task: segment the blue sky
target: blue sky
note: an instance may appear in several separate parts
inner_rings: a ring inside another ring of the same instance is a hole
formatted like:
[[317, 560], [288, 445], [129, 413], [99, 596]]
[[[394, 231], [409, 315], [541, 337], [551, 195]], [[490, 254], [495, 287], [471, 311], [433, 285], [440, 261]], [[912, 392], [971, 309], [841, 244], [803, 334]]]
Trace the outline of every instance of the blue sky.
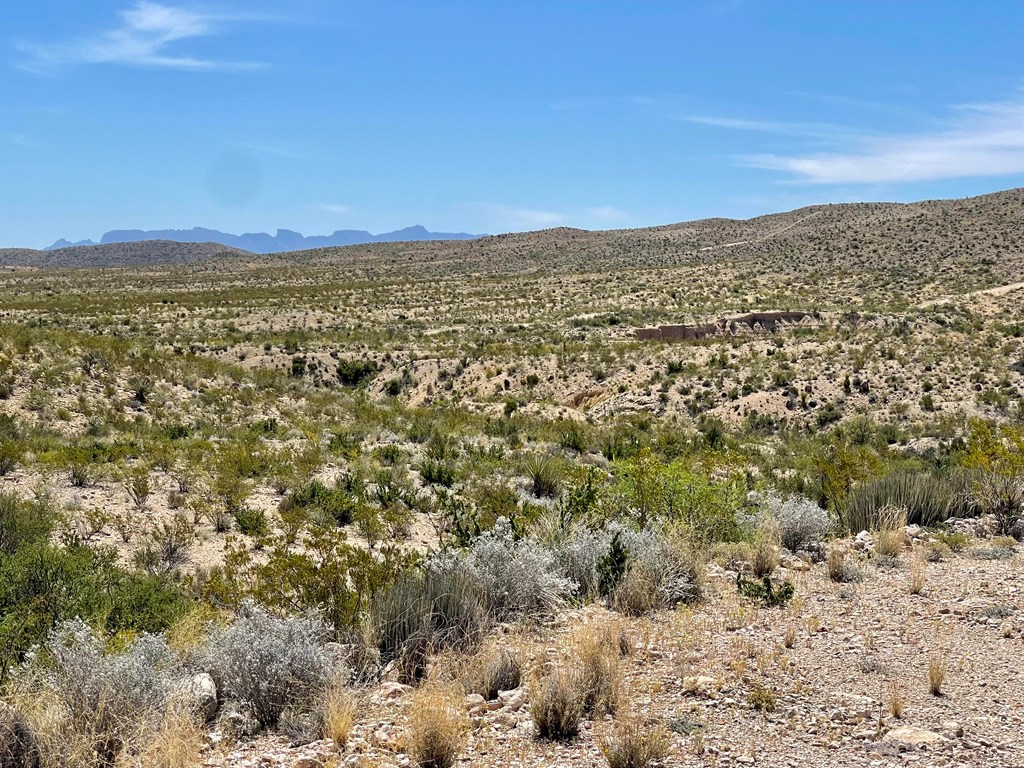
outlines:
[[42, 247], [59, 237], [96, 239], [108, 229], [206, 226], [233, 232], [293, 229], [315, 235], [349, 227], [381, 232], [418, 223], [439, 231], [497, 232], [565, 225], [598, 228], [652, 225], [708, 216], [746, 217], [821, 202], [958, 197], [1024, 185], [1024, 2], [996, 0], [981, 4], [935, 0], [861, 0], [850, 2], [748, 0], [428, 2], [217, 0], [35, 0], [2, 4], [0, 23], [0, 245]]

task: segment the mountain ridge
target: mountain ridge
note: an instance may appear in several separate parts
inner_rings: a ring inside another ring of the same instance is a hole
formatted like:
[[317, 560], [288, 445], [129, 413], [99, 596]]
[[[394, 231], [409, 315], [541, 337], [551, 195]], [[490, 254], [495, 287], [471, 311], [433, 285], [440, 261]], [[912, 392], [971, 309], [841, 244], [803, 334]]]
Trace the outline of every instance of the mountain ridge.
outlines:
[[365, 230], [337, 230], [330, 234], [306, 236], [296, 231], [278, 228], [274, 234], [263, 232], [251, 232], [238, 235], [201, 227], [188, 229], [146, 230], [132, 229], [112, 230], [104, 234], [98, 243], [91, 240], [70, 241], [62, 238], [42, 250], [53, 251], [73, 247], [80, 247], [149, 241], [166, 241], [182, 243], [214, 243], [258, 254], [267, 254], [327, 247], [335, 247], [383, 242], [450, 240], [470, 240], [485, 236], [476, 234], [431, 232], [421, 225], [414, 226], [375, 235]]

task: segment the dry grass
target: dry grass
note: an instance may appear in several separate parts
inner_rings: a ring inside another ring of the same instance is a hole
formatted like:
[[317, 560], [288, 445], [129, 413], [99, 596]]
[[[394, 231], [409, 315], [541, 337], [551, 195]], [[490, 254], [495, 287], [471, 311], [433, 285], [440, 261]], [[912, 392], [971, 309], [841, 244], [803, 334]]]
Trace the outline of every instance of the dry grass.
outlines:
[[928, 675], [929, 692], [934, 696], [941, 696], [947, 672], [946, 665], [946, 657], [944, 652], [936, 652], [929, 658]]
[[600, 716], [607, 714], [615, 714], [620, 702], [623, 674], [621, 659], [623, 645], [620, 633], [610, 626], [587, 625], [578, 632], [571, 643], [570, 652], [574, 667], [573, 678], [585, 716]]
[[905, 708], [905, 700], [902, 687], [899, 681], [894, 681], [890, 689], [889, 702], [889, 709], [892, 716], [896, 719], [902, 718]]
[[907, 523], [907, 515], [905, 510], [891, 506], [883, 509], [879, 512], [879, 530], [875, 532], [875, 554], [884, 557], [897, 557], [904, 551], [905, 539], [904, 529]]
[[561, 741], [569, 741], [577, 736], [582, 718], [583, 706], [578, 688], [567, 672], [557, 670], [533, 683], [530, 707], [530, 714], [539, 738]]
[[611, 732], [602, 741], [602, 749], [610, 768], [645, 768], [663, 760], [668, 756], [670, 745], [669, 735], [664, 725], [658, 722], [650, 722], [632, 715], [616, 721]]
[[771, 519], [763, 522], [757, 532], [751, 554], [750, 564], [752, 572], [758, 579], [771, 575], [779, 565], [779, 548], [780, 536], [778, 523]]
[[783, 644], [785, 648], [792, 648], [795, 643], [797, 632], [795, 625], [789, 625], [787, 628], [783, 638]]
[[465, 745], [468, 729], [468, 724], [462, 705], [462, 698], [456, 690], [437, 682], [431, 682], [424, 685], [416, 694], [412, 702], [409, 724], [408, 752], [414, 763], [421, 768], [449, 768], [454, 765]]
[[332, 741], [339, 750], [344, 750], [348, 742], [357, 714], [358, 709], [356, 696], [353, 691], [338, 682], [328, 688], [324, 695], [323, 702], [323, 710], [324, 738]]
[[475, 654], [464, 661], [459, 677], [461, 683], [466, 692], [479, 694], [487, 701], [497, 698], [499, 692], [518, 688], [522, 681], [522, 664], [520, 660], [521, 652], [493, 643], [487, 643]]
[[167, 710], [160, 728], [152, 739], [147, 742], [139, 755], [120, 760], [117, 766], [127, 768], [193, 768], [202, 764], [202, 751], [205, 745], [205, 729], [182, 704], [172, 704]]
[[914, 557], [912, 558], [908, 582], [909, 592], [915, 595], [919, 595], [923, 593], [926, 581], [926, 568], [927, 564], [924, 556], [920, 553], [915, 553]]

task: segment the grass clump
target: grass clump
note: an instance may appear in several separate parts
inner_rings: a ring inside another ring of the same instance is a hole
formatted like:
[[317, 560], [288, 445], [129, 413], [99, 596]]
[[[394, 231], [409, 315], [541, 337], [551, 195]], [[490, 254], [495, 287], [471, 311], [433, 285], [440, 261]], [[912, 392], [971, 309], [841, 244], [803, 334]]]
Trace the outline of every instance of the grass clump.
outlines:
[[487, 702], [496, 699], [501, 691], [513, 690], [522, 684], [522, 666], [518, 655], [510, 649], [489, 643], [467, 661], [460, 677], [464, 688], [467, 694], [475, 693], [481, 695]]
[[623, 675], [621, 660], [621, 643], [609, 626], [597, 627], [591, 625], [580, 630], [573, 641], [570, 652], [573, 659], [573, 681], [577, 689], [583, 715], [587, 717], [598, 717], [615, 714], [620, 704]]
[[633, 715], [616, 721], [611, 731], [602, 741], [602, 750], [610, 768], [646, 768], [665, 759], [669, 753], [670, 741], [668, 731], [662, 723], [650, 723]]
[[583, 703], [578, 687], [566, 671], [556, 670], [534, 683], [530, 706], [531, 718], [539, 738], [557, 741], [568, 741], [574, 739], [578, 734], [583, 715]]
[[468, 727], [461, 699], [451, 690], [436, 683], [431, 683], [421, 688], [416, 694], [412, 703], [408, 748], [410, 757], [419, 768], [449, 768], [455, 764], [465, 744]]

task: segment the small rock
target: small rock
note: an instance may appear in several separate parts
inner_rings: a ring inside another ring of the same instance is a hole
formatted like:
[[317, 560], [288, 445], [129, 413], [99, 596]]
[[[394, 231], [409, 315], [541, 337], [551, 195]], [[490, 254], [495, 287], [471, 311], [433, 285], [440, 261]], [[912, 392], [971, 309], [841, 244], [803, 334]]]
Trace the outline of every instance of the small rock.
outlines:
[[413, 689], [410, 686], [391, 681], [383, 683], [378, 690], [378, 694], [382, 699], [389, 700], [400, 698]]

